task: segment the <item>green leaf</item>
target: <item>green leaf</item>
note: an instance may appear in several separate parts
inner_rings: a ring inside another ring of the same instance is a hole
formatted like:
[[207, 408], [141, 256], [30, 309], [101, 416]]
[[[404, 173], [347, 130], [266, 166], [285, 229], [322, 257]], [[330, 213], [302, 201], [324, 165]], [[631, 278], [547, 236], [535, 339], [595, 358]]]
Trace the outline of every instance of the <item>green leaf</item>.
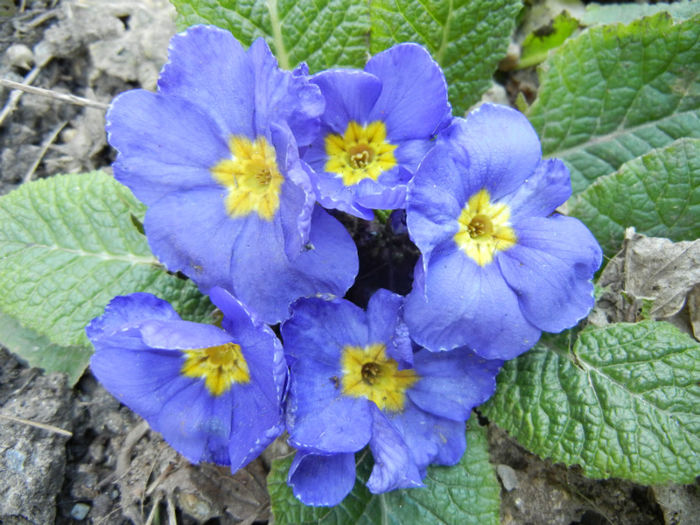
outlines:
[[191, 282], [169, 274], [151, 253], [145, 238], [134, 226], [131, 216], [141, 217], [144, 208], [126, 188], [104, 173], [62, 175], [29, 183], [0, 198], [0, 222], [3, 226], [0, 236], [0, 309], [26, 327], [62, 346], [89, 346], [84, 328], [91, 319], [102, 314], [104, 307], [114, 296], [137, 292], [149, 292], [169, 301], [184, 318], [192, 320], [209, 320], [214, 309]]
[[700, 236], [700, 139], [681, 139], [664, 148], [655, 150], [641, 157], [625, 163], [616, 173], [599, 178], [570, 203], [569, 213], [583, 220], [599, 241], [607, 255], [614, 255], [620, 248], [626, 226], [634, 226], [637, 232], [656, 237], [666, 237], [676, 241], [693, 240]]
[[453, 0], [446, 2], [431, 0], [418, 2], [414, 0], [380, 0], [371, 2], [371, 21], [370, 52], [374, 54], [400, 42], [411, 41], [425, 45], [445, 72], [449, 90], [450, 100], [456, 114], [462, 114], [478, 101], [483, 93], [489, 88], [498, 63], [505, 55], [521, 4], [520, 0]]
[[313, 72], [334, 66], [363, 67], [367, 57], [367, 36], [369, 32], [369, 3], [349, 0], [268, 0], [264, 2], [253, 0], [236, 1], [230, 0], [171, 0], [178, 12], [178, 26], [182, 29], [198, 23], [213, 24], [229, 30], [243, 45], [248, 46], [258, 37], [264, 37], [276, 56], [281, 68], [290, 69], [305, 60]]
[[638, 18], [655, 15], [660, 12], [668, 12], [675, 20], [683, 20], [691, 18], [700, 13], [700, 1], [696, 0], [686, 1], [681, 0], [671, 4], [667, 3], [648, 4], [634, 3], [601, 5], [599, 4], [589, 4], [581, 19], [582, 24], [589, 26], [602, 24], [625, 23], [629, 23]]
[[86, 346], [61, 346], [51, 342], [45, 337], [38, 334], [34, 331], [24, 327], [14, 319], [0, 311], [0, 343], [24, 361], [30, 366], [42, 368], [47, 372], [60, 372], [68, 374], [68, 382], [72, 386], [79, 380], [86, 367], [93, 349]]
[[575, 32], [579, 24], [577, 20], [568, 13], [568, 11], [563, 11], [552, 20], [551, 24], [535, 31], [529, 34], [523, 42], [520, 60], [518, 64], [518, 68], [526, 68], [537, 64], [541, 62], [546, 58], [549, 51], [558, 47], [570, 36]]
[[272, 510], [277, 525], [292, 524], [363, 524], [388, 523], [398, 525], [405, 523], [422, 524], [451, 523], [487, 525], [499, 523], [500, 501], [500, 486], [489, 461], [485, 429], [471, 420], [467, 423], [467, 451], [458, 465], [451, 467], [430, 467], [425, 480], [426, 488], [395, 491], [380, 495], [371, 495], [364, 485], [370, 474], [372, 465], [371, 454], [366, 450], [358, 454], [357, 480], [354, 491], [337, 507], [306, 507], [297, 500], [286, 483], [287, 474], [292, 458], [273, 461], [268, 481]]
[[665, 13], [627, 25], [594, 27], [567, 41], [549, 56], [540, 68], [540, 87], [538, 97], [528, 111], [528, 116], [541, 137], [544, 155], [563, 158], [571, 172], [573, 191], [579, 193], [598, 177], [614, 172], [625, 162], [685, 136], [700, 138], [700, 102], [697, 65], [700, 61], [700, 16], [676, 25]]
[[545, 338], [526, 354], [506, 363], [499, 376], [496, 395], [483, 407], [487, 416], [510, 433], [517, 441], [534, 453], [568, 465], [579, 464], [587, 476], [594, 478], [618, 477], [644, 484], [653, 484], [671, 481], [690, 484], [700, 472], [700, 344], [668, 323], [646, 321], [634, 324], [613, 324], [603, 328], [583, 330], [570, 353], [564, 336]]

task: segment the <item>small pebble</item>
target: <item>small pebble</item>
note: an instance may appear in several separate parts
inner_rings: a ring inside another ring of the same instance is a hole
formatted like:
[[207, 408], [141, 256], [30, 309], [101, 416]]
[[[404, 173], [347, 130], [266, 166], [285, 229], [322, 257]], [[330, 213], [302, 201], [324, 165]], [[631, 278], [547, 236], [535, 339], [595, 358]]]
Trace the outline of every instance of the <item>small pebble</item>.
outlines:
[[90, 510], [90, 505], [83, 503], [76, 503], [73, 507], [70, 513], [71, 517], [79, 521], [85, 519], [87, 515]]
[[21, 473], [24, 471], [24, 463], [27, 457], [22, 453], [13, 449], [10, 449], [5, 452], [6, 463], [8, 468], [16, 472]]
[[519, 484], [517, 476], [513, 468], [507, 465], [503, 464], [498, 464], [496, 468], [497, 473], [505, 490], [509, 492], [517, 488]]
[[20, 44], [13, 44], [5, 52], [4, 60], [9, 66], [27, 70], [31, 69], [32, 65], [34, 62], [34, 57], [33, 53], [26, 45]]

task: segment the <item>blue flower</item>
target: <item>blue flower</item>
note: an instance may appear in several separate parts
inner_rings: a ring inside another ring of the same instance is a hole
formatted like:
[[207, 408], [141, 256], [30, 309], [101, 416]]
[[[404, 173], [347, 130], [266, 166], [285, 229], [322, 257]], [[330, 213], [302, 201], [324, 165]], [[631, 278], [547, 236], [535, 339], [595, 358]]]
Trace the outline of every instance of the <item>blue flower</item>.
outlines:
[[399, 488], [420, 487], [428, 464], [452, 465], [458, 462], [465, 450], [465, 423], [473, 407], [485, 401], [493, 392], [500, 361], [487, 361], [466, 350], [437, 354], [423, 350], [413, 353], [412, 345], [400, 316], [403, 298], [381, 289], [370, 300], [366, 312], [346, 300], [300, 299], [293, 307], [293, 315], [281, 327], [287, 357], [291, 367], [287, 417], [290, 443], [299, 449], [290, 468], [288, 480], [297, 498], [309, 505], [334, 505], [340, 502], [353, 487], [355, 479], [355, 452], [368, 445], [374, 457], [374, 466], [367, 485], [371, 492], [380, 493]]
[[343, 295], [357, 274], [357, 252], [351, 238], [340, 223], [316, 205], [307, 170], [298, 157], [298, 146], [308, 145], [317, 133], [324, 102], [318, 87], [309, 83], [302, 71], [282, 72], [263, 39], [256, 40], [246, 52], [229, 32], [209, 26], [195, 26], [171, 40], [169, 60], [160, 75], [157, 94], [138, 89], [117, 96], [107, 114], [107, 129], [110, 143], [119, 153], [113, 169], [117, 179], [129, 187], [148, 207], [144, 227], [152, 251], [171, 271], [181, 271], [196, 282], [204, 293], [216, 285], [231, 291], [265, 322], [275, 323], [289, 316], [288, 306], [299, 297], [324, 293]]
[[316, 173], [312, 178], [320, 203], [329, 208], [336, 208], [365, 219], [373, 219], [372, 209], [391, 209], [404, 207], [407, 183], [422, 158], [432, 145], [431, 139], [438, 129], [449, 121], [451, 113], [444, 76], [439, 66], [424, 48], [416, 44], [400, 44], [371, 58], [363, 71], [342, 69], [324, 71], [312, 77], [312, 82], [319, 86], [326, 100], [319, 138], [304, 152], [303, 159], [310, 164]]
[[407, 223], [410, 236], [422, 254], [415, 270], [413, 291], [406, 297], [405, 320], [416, 342], [433, 351], [467, 346], [485, 358], [510, 359], [535, 345], [542, 331], [559, 332], [574, 325], [587, 315], [594, 303], [591, 279], [601, 263], [601, 248], [581, 221], [554, 213], [556, 208], [567, 200], [571, 193], [569, 172], [559, 159], [543, 160], [537, 135], [525, 117], [520, 113], [507, 107], [485, 104], [463, 119], [458, 119], [440, 136], [413, 179], [407, 203]]
[[223, 289], [214, 288], [210, 297], [223, 313], [222, 329], [215, 326], [183, 321], [168, 303], [150, 294], [140, 293], [116, 297], [106, 308], [104, 314], [91, 322], [85, 330], [96, 350], [90, 362], [93, 373], [108, 391], [146, 420], [177, 451], [194, 463], [205, 461], [230, 466], [234, 472], [254, 459], [284, 429], [281, 404], [287, 368], [280, 342], [269, 328], [255, 323], [244, 306]]

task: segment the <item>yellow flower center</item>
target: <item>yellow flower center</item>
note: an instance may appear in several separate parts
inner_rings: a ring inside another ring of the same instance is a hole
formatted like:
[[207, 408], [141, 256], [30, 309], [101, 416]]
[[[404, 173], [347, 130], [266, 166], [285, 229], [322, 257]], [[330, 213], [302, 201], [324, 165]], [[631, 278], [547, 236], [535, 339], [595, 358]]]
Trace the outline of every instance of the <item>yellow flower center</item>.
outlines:
[[245, 136], [233, 136], [229, 141], [229, 148], [233, 158], [220, 160], [211, 170], [213, 176], [216, 181], [228, 189], [228, 194], [225, 200], [226, 209], [230, 216], [237, 218], [246, 216], [254, 211], [262, 218], [266, 220], [271, 220], [279, 208], [279, 196], [282, 183], [285, 179], [280, 173], [277, 166], [275, 149], [261, 135], [252, 142]]
[[325, 139], [325, 146], [328, 159], [326, 163], [325, 170], [340, 176], [346, 186], [354, 185], [367, 178], [377, 180], [381, 173], [394, 167], [397, 163], [393, 153], [397, 146], [386, 141], [386, 127], [382, 121], [375, 121], [365, 126], [361, 125], [355, 121], [350, 121], [344, 135], [334, 134], [328, 134]]
[[399, 413], [404, 407], [406, 390], [416, 383], [420, 377], [412, 369], [398, 370], [398, 362], [386, 356], [385, 345], [380, 343], [375, 343], [365, 347], [361, 347], [348, 345], [343, 348], [341, 359], [342, 369], [342, 394], [353, 397], [364, 397], [375, 403], [380, 409]]
[[497, 204], [491, 203], [489, 191], [482, 189], [470, 198], [459, 217], [459, 231], [455, 234], [454, 239], [459, 248], [481, 266], [491, 263], [496, 252], [506, 250], [515, 245], [517, 238], [509, 223], [510, 215], [509, 207], [505, 204]]
[[247, 383], [251, 380], [247, 363], [238, 344], [230, 342], [221, 345], [200, 349], [184, 350], [185, 361], [180, 372], [187, 377], [204, 379], [206, 387], [213, 396], [218, 396], [229, 390], [234, 383]]

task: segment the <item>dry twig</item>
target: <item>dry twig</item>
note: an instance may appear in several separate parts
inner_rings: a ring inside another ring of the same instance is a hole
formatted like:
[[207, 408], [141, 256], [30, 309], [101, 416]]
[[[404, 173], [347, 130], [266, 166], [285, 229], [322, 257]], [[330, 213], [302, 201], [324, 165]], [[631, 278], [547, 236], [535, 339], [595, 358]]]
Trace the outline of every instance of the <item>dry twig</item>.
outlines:
[[27, 425], [42, 429], [51, 432], [68, 437], [72, 437], [72, 432], [63, 429], [52, 425], [33, 421], [8, 415], [0, 414], [0, 419], [4, 419], [10, 421]]
[[[104, 110], [108, 109], [108, 104], [78, 96], [70, 94], [66, 94], [51, 90], [32, 86], [22, 83], [15, 82], [8, 79], [0, 79], [0, 85], [16, 90], [20, 90], [29, 93], [43, 96], [55, 99], [60, 101], [82, 106], [92, 107]], [[3, 122], [0, 119], [0, 124]]]

